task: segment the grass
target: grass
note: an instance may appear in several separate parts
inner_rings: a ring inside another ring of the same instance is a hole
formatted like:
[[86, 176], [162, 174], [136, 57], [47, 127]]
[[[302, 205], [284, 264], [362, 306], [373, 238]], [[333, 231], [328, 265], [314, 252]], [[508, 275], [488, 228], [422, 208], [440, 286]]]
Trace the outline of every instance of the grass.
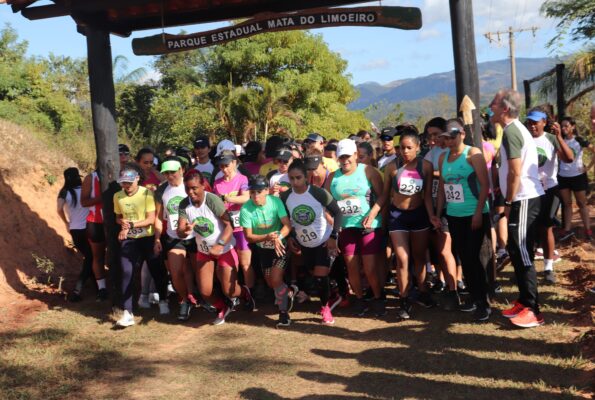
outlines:
[[[114, 318], [108, 306], [89, 300], [77, 305], [61, 303], [38, 315], [32, 322], [18, 330], [0, 333], [0, 399], [171, 399], [346, 399], [363, 398], [386, 399], [535, 399], [584, 398], [588, 393], [588, 373], [594, 365], [582, 356], [577, 336], [584, 330], [573, 325], [572, 292], [565, 286], [543, 287], [545, 317], [548, 323], [540, 328], [528, 330], [513, 329], [506, 320], [496, 315], [486, 324], [469, 323], [466, 315], [416, 308], [415, 319], [399, 323], [394, 316], [395, 299], [389, 301], [389, 315], [383, 319], [353, 318], [345, 311], [336, 312], [336, 326], [320, 326], [315, 303], [299, 305], [292, 315], [294, 323], [288, 330], [273, 329], [276, 316], [274, 308], [269, 304], [260, 305], [261, 311], [249, 315], [241, 310], [231, 314], [226, 325], [210, 326], [213, 315], [196, 310], [187, 324], [177, 324], [174, 316], [158, 317], [156, 310], [146, 310], [137, 316], [137, 325], [122, 331], [112, 329]], [[510, 302], [515, 293], [507, 283], [505, 296]], [[501, 309], [506, 304], [502, 299], [493, 306]], [[550, 299], [557, 307], [547, 309]]]

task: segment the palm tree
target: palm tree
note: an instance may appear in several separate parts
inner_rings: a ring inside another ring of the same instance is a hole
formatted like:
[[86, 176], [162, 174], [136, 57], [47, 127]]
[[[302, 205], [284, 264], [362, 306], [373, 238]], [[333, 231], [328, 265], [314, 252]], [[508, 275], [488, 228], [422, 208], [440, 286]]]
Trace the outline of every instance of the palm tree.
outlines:
[[117, 55], [114, 59], [112, 65], [113, 72], [114, 76], [114, 80], [116, 84], [121, 84], [136, 83], [146, 76], [147, 72], [145, 68], [140, 67], [128, 72], [128, 65], [129, 61], [125, 56], [121, 55]]

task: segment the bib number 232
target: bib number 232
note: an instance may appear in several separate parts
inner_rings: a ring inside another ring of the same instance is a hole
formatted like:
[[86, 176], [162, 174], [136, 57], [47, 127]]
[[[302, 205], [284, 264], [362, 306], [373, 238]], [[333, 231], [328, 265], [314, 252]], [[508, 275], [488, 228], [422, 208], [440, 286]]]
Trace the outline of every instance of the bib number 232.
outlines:
[[349, 199], [338, 201], [337, 203], [343, 215], [348, 216], [360, 215], [362, 212], [361, 203], [360, 199], [355, 198], [353, 199]]

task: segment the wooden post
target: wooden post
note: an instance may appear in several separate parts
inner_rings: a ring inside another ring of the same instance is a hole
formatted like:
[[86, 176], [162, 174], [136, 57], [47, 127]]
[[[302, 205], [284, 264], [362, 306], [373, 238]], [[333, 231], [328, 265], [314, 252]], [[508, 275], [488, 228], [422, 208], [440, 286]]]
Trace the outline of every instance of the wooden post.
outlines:
[[106, 235], [107, 253], [107, 264], [110, 270], [111, 291], [115, 304], [119, 306], [120, 294], [120, 286], [119, 243], [117, 237], [120, 227], [116, 224], [113, 206], [113, 194], [121, 189], [116, 181], [119, 174], [120, 165], [119, 160], [115, 103], [115, 93], [113, 79], [111, 47], [109, 33], [86, 27], [84, 31], [87, 41], [88, 66], [93, 126], [96, 146], [97, 166], [100, 178], [102, 191], [104, 226]]
[[465, 95], [469, 96], [473, 103], [477, 105], [476, 109], [472, 111], [473, 120], [473, 124], [465, 127], [467, 134], [467, 140], [468, 144], [472, 144], [482, 150], [482, 137], [480, 125], [480, 106], [478, 72], [474, 36], [474, 26], [473, 19], [472, 0], [449, 0], [450, 8], [452, 37], [455, 68], [457, 107], [461, 104]]
[[531, 108], [531, 88], [530, 83], [527, 79], [523, 81], [525, 100], [525, 107], [527, 111]]
[[564, 82], [564, 72], [565, 64], [556, 64], [556, 79], [557, 101], [557, 107], [558, 121], [560, 124], [562, 119], [565, 115], [565, 104], [566, 106], [565, 100], [564, 89], [565, 91]]

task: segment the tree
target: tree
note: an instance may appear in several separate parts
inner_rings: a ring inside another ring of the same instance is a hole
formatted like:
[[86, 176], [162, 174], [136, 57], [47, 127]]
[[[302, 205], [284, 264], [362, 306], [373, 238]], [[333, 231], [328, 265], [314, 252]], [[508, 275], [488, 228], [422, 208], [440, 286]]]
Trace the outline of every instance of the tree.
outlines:
[[550, 45], [559, 40], [568, 33], [573, 41], [589, 41], [595, 37], [595, 3], [591, 0], [546, 0], [541, 7], [541, 12], [549, 18], [555, 18], [560, 20], [557, 25], [557, 35], [550, 41]]

